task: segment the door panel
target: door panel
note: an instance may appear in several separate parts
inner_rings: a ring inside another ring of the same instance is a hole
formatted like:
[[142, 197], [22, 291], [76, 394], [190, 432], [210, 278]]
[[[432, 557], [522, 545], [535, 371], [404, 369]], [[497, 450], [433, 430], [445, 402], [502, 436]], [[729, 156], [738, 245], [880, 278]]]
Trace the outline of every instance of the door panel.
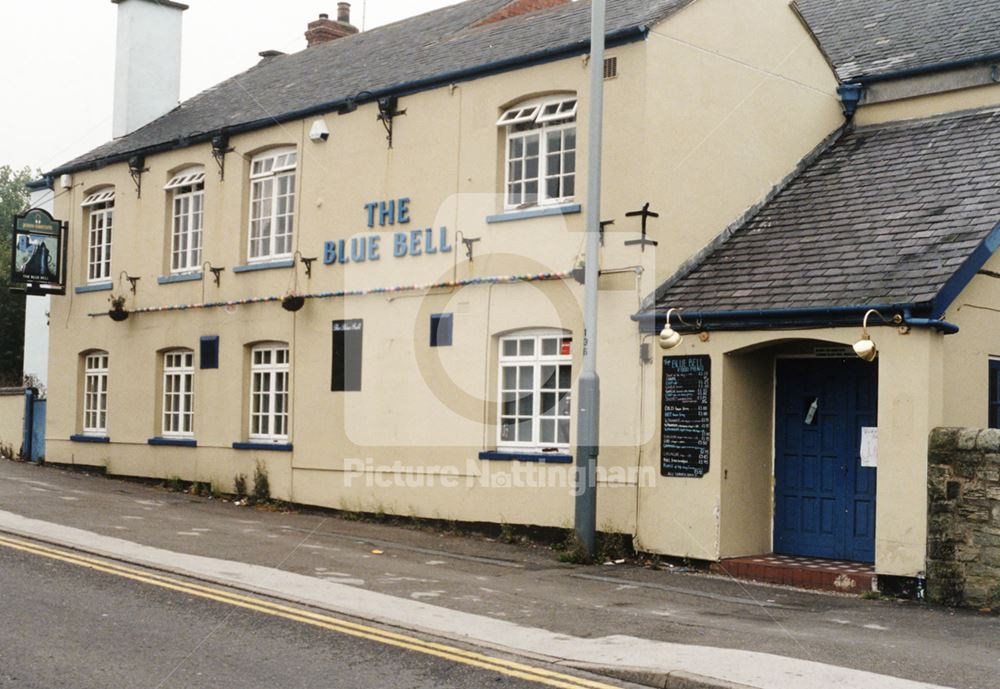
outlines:
[[846, 359], [790, 359], [777, 361], [774, 551], [780, 553], [807, 556], [873, 561], [876, 469], [860, 467], [860, 427], [877, 425], [877, 367], [860, 360]]

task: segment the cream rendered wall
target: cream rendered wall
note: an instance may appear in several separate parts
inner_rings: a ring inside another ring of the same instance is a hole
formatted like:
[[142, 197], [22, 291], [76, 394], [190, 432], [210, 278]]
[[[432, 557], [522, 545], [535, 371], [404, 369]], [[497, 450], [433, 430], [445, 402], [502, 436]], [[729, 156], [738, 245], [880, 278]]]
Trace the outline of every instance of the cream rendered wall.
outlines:
[[25, 400], [23, 390], [15, 394], [5, 394], [0, 391], [0, 445], [10, 446], [14, 453], [17, 454], [22, 445], [24, 428], [23, 423]]
[[698, 0], [670, 19], [653, 27], [647, 40], [646, 91], [643, 131], [631, 141], [632, 150], [641, 150], [646, 169], [633, 206], [650, 199], [661, 216], [654, 224], [660, 244], [657, 254], [657, 274], [665, 280], [680, 263], [694, 256], [714, 237], [760, 200], [833, 131], [843, 124], [835, 77], [811, 38], [785, 0]]
[[[840, 328], [805, 331], [715, 332], [705, 342], [689, 334], [670, 355], [709, 354], [712, 361], [711, 469], [702, 479], [658, 478], [655, 487], [640, 489], [638, 540], [642, 549], [710, 560], [769, 551], [773, 522], [773, 500], [770, 483], [773, 472], [773, 364], [775, 355], [800, 349], [808, 353], [812, 341], [850, 346], [858, 337], [860, 329]], [[873, 338], [879, 348], [879, 433], [876, 532], [876, 572], [889, 575], [917, 576], [923, 573], [926, 550], [926, 490], [928, 430], [942, 423], [943, 335], [920, 328], [902, 336], [892, 327], [873, 328]], [[646, 458], [652, 467], [658, 460], [656, 442], [648, 444]]]
[[[945, 339], [944, 356], [943, 425], [982, 428], [988, 426], [988, 402], [989, 396], [988, 373], [989, 359], [1000, 357], [1000, 280], [988, 274], [978, 274], [958, 296], [944, 317], [960, 327], [960, 333]], [[993, 255], [983, 267], [994, 274], [1000, 272], [1000, 256]]]
[[855, 123], [859, 126], [875, 125], [894, 121], [934, 116], [963, 111], [1000, 105], [1000, 84], [990, 85], [879, 103], [860, 106], [855, 116]]
[[[69, 295], [53, 304], [52, 379], [65, 382], [50, 392], [48, 438], [50, 460], [105, 465], [114, 473], [210, 480], [228, 490], [236, 473], [251, 474], [256, 460], [266, 462], [275, 496], [312, 504], [425, 516], [570, 526], [574, 498], [565, 486], [571, 467], [480, 462], [478, 451], [495, 448], [497, 336], [518, 328], [555, 328], [573, 333], [575, 366], [581, 351], [581, 286], [565, 281], [312, 300], [295, 315], [272, 303], [217, 309], [135, 314], [122, 324], [86, 315], [107, 310], [107, 292], [72, 294], [84, 277], [84, 253], [74, 247]], [[113, 270], [115, 284], [121, 270], [142, 278], [128, 308], [285, 294], [289, 289], [318, 292], [524, 272], [569, 271], [583, 247], [583, 214], [490, 224], [485, 218], [502, 210], [502, 141], [494, 122], [506, 104], [555, 90], [579, 93], [578, 137], [587, 132], [587, 64], [572, 58], [402, 97], [407, 114], [394, 121], [394, 148], [388, 149], [371, 103], [348, 115], [325, 115], [331, 138], [316, 144], [305, 136], [315, 117], [233, 137], [222, 182], [207, 144], [149, 156], [140, 200], [123, 164], [74, 174], [74, 190], [58, 200], [57, 216], [70, 219], [73, 247], [85, 246], [82, 195], [97, 185], [114, 184], [117, 190]], [[642, 338], [630, 316], [661, 280], [788, 173], [840, 121], [830, 76], [801, 26], [783, 3], [755, 0], [746, 11], [715, 0], [703, 0], [656, 28], [648, 40], [608, 49], [619, 61], [619, 77], [606, 81], [606, 146], [602, 217], [616, 219], [603, 251], [601, 286], [598, 367], [603, 377], [601, 468], [620, 470], [601, 483], [597, 522], [602, 529], [635, 532], [637, 494], [641, 498], [649, 549], [678, 554], [692, 550], [669, 539], [676, 520], [691, 520], [699, 558], [719, 553], [719, 484], [714, 473], [693, 492], [671, 493], [660, 485], [639, 494], [634, 473], [640, 467], [657, 474], [659, 365], [639, 363]], [[317, 261], [310, 281], [301, 267], [235, 274], [232, 267], [245, 264], [249, 157], [268, 146], [298, 146], [295, 243], [302, 256], [323, 256], [323, 241], [381, 233], [381, 261], [327, 266]], [[233, 450], [230, 443], [246, 439], [246, 349], [266, 339], [288, 342], [292, 351], [292, 453]], [[162, 187], [174, 171], [194, 163], [206, 166], [204, 260], [226, 269], [221, 279], [158, 285], [155, 278], [167, 273], [168, 204]], [[195, 371], [196, 449], [148, 446], [147, 439], [158, 435], [158, 353], [175, 346], [195, 349], [200, 335], [220, 335], [220, 369]], [[79, 353], [97, 347], [111, 353], [109, 445], [72, 443], [66, 439], [79, 430]], [[359, 392], [329, 392], [331, 319], [364, 318], [363, 390]], [[391, 231], [447, 226], [453, 253], [393, 259]], [[412, 222], [402, 227], [366, 228], [364, 203], [409, 197]], [[649, 200], [663, 216], [651, 225], [658, 252], [623, 246], [639, 229], [623, 216]], [[429, 314], [446, 311], [455, 313], [454, 347], [427, 348]], [[405, 486], [412, 470], [461, 479], [454, 485]], [[469, 263], [454, 234], [481, 238]], [[586, 174], [585, 142], [580, 141], [577, 171], [579, 193]], [[513, 490], [500, 485], [505, 479], [529, 484]], [[368, 473], [353, 477], [344, 471], [360, 465]], [[379, 486], [390, 477], [403, 485]]]

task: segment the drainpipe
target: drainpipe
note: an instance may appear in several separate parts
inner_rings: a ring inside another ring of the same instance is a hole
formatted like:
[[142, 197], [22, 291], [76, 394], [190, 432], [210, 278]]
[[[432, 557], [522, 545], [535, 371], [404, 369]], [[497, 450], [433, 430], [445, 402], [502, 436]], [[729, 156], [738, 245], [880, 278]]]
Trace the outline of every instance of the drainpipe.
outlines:
[[839, 85], [837, 89], [838, 94], [841, 98], [843, 111], [844, 115], [848, 122], [851, 122], [858, 108], [864, 93], [864, 85], [856, 82]]
[[933, 318], [927, 318], [911, 317], [909, 308], [904, 311], [904, 324], [914, 327], [922, 327], [933, 328], [945, 335], [957, 334], [959, 331], [959, 326], [941, 319]]

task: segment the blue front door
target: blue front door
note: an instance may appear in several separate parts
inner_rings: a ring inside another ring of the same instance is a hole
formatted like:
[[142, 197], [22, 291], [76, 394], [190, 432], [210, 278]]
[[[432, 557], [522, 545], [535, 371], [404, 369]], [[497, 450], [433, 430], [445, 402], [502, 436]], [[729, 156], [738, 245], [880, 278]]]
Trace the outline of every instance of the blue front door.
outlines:
[[876, 469], [860, 466], [861, 427], [877, 425], [877, 366], [858, 359], [779, 359], [777, 363], [776, 411], [774, 552], [784, 554], [874, 562]]

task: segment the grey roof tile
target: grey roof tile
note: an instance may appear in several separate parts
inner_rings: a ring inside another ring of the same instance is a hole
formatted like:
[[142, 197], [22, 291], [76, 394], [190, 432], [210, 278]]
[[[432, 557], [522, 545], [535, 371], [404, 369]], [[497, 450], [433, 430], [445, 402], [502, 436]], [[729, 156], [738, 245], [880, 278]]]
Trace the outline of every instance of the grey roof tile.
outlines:
[[844, 81], [1000, 54], [1000, 3], [995, 0], [796, 0], [796, 5], [835, 67], [838, 75]]
[[[680, 307], [696, 311], [723, 311], [814, 306], [849, 306], [880, 303], [919, 303], [931, 299], [1000, 222], [1000, 172], [995, 165], [966, 165], [971, 160], [978, 160], [985, 143], [1000, 139], [1000, 108], [945, 117], [865, 128], [845, 134], [691, 271], [657, 290], [657, 308]], [[905, 187], [905, 194], [895, 191], [897, 183]]]
[[[55, 174], [126, 158], [129, 154], [209, 135], [222, 129], [246, 126], [269, 126], [284, 117], [342, 101], [363, 91], [383, 92], [416, 82], [429, 83], [460, 71], [495, 65], [560, 50], [585, 49], [590, 37], [590, 3], [582, 0], [476, 27], [475, 23], [507, 4], [511, 0], [472, 0], [309, 48], [293, 54], [271, 58], [191, 98], [163, 116], [135, 132], [105, 144], [53, 170]], [[608, 3], [606, 27], [608, 35], [652, 25], [688, 4], [693, 0], [618, 0]]]

